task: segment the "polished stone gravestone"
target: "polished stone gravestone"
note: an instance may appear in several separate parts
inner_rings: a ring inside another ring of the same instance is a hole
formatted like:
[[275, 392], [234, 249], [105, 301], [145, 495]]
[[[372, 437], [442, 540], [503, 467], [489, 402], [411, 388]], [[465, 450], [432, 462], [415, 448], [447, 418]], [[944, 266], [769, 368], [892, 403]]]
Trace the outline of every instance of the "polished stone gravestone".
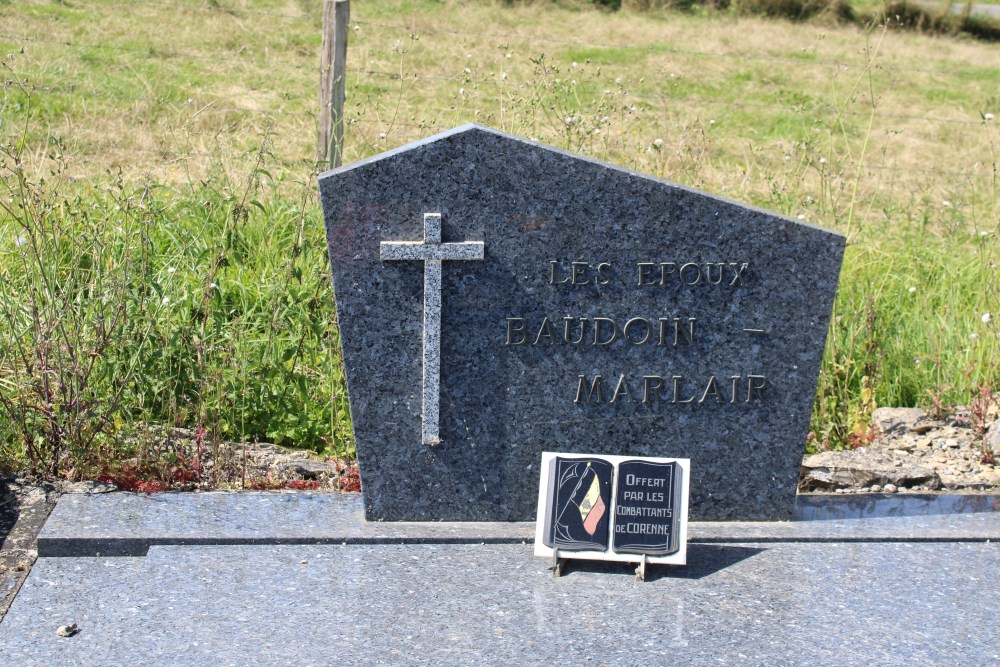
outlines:
[[354, 430], [368, 520], [530, 520], [534, 515], [541, 451], [582, 451], [613, 455], [690, 458], [691, 519], [782, 519], [790, 516], [844, 244], [844, 237], [779, 216], [479, 126], [467, 125], [321, 175], [320, 184]]

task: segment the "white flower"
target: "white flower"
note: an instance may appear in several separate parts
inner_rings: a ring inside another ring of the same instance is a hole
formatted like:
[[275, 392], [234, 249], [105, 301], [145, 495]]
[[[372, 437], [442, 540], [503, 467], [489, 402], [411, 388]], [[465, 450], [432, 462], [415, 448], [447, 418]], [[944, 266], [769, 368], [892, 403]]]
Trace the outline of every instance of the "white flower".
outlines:
[[942, 202], [942, 206], [947, 207], [951, 207], [952, 205], [953, 204], [949, 201], [951, 200], [943, 200]]
[[653, 144], [657, 147], [661, 147], [663, 143], [663, 139], [658, 138], [654, 140]]
[[211, 288], [209, 289], [218, 289], [218, 285], [214, 282], [211, 282], [209, 287]]
[[169, 274], [171, 274], [175, 273], [176, 269], [174, 267], [169, 267], [167, 270], [168, 275]]
[[977, 339], [978, 337], [978, 336], [975, 332], [971, 332], [969, 336], [970, 339]]
[[798, 220], [805, 220], [806, 218], [807, 217], [803, 214], [799, 214], [797, 217]]
[[22, 247], [26, 245], [27, 245], [28, 241], [26, 237], [20, 236], [15, 240], [15, 245], [18, 247]]
[[915, 365], [919, 365], [920, 363], [920, 359], [918, 358], [914, 358], [914, 361]]
[[908, 288], [908, 292], [911, 293], [911, 294], [916, 292], [917, 290], [918, 289], [914, 286], [912, 286]]
[[169, 303], [169, 297], [165, 296], [162, 299], [162, 305], [168, 305]]
[[988, 120], [992, 120], [994, 118], [994, 114], [992, 113], [985, 113], [984, 115], [983, 113], [983, 118], [988, 121]]
[[981, 320], [984, 324], [987, 324], [991, 322], [992, 318], [991, 313], [987, 312], [982, 315]]

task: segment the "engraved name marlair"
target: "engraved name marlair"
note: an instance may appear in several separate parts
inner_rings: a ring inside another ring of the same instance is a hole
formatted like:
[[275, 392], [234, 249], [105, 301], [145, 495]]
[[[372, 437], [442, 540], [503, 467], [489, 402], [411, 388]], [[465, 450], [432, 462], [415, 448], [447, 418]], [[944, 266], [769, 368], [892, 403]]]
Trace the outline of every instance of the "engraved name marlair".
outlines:
[[765, 375], [734, 375], [720, 379], [711, 374], [706, 381], [698, 382], [681, 375], [661, 376], [648, 374], [634, 379], [622, 373], [616, 380], [607, 380], [600, 375], [589, 376], [580, 374], [574, 403], [640, 403], [667, 402], [674, 404], [701, 404], [711, 400], [717, 403], [749, 403], [763, 400], [763, 391], [769, 385]]

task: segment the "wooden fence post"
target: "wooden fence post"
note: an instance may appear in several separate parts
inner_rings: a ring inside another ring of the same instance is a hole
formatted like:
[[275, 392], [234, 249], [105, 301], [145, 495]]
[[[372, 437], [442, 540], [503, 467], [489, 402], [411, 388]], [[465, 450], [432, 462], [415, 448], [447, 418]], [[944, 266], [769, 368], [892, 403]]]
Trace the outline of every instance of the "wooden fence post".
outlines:
[[342, 158], [343, 138], [343, 113], [345, 98], [345, 65], [347, 48], [350, 7], [350, 0], [325, 0], [324, 7], [319, 101], [320, 105], [317, 152], [320, 162], [329, 162], [330, 169], [340, 166]]

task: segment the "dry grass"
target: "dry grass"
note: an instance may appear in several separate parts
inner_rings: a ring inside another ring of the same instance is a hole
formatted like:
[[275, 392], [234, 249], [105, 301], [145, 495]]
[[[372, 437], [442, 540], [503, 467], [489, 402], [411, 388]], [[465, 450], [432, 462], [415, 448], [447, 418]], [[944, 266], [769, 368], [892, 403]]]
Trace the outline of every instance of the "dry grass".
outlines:
[[[471, 120], [600, 154], [610, 159], [716, 191], [763, 194], [770, 184], [747, 168], [751, 160], [779, 172], [783, 160], [803, 160], [802, 141], [820, 153], [834, 144], [841, 155], [856, 153], [866, 131], [872, 104], [866, 86], [852, 93], [866, 65], [866, 37], [859, 29], [746, 18], [705, 19], [673, 14], [604, 13], [585, 8], [566, 10], [543, 3], [522, 6], [386, 3], [356, 6], [349, 55], [347, 161]], [[30, 144], [38, 156], [56, 140], [76, 159], [75, 176], [88, 177], [119, 167], [130, 177], [148, 173], [164, 181], [198, 179], [257, 146], [263, 133], [272, 132], [277, 160], [287, 167], [304, 166], [313, 156], [320, 23], [318, 2], [140, 2], [102, 1], [75, 8], [43, 0], [28, 0], [0, 9], [2, 49], [26, 51], [17, 57], [17, 70], [42, 90]], [[979, 179], [992, 159], [978, 112], [997, 108], [1000, 85], [1000, 53], [993, 46], [889, 30], [881, 44], [872, 79], [877, 107], [871, 135], [868, 187], [885, 183], [904, 193], [924, 188], [930, 176], [934, 198], [955, 197], [948, 172], [961, 172], [960, 185]], [[622, 120], [599, 129], [605, 135], [574, 147], [562, 121], [576, 110], [593, 110], [600, 100]], [[658, 139], [664, 142], [659, 160], [644, 151]], [[545, 54], [546, 76], [533, 61]]]

